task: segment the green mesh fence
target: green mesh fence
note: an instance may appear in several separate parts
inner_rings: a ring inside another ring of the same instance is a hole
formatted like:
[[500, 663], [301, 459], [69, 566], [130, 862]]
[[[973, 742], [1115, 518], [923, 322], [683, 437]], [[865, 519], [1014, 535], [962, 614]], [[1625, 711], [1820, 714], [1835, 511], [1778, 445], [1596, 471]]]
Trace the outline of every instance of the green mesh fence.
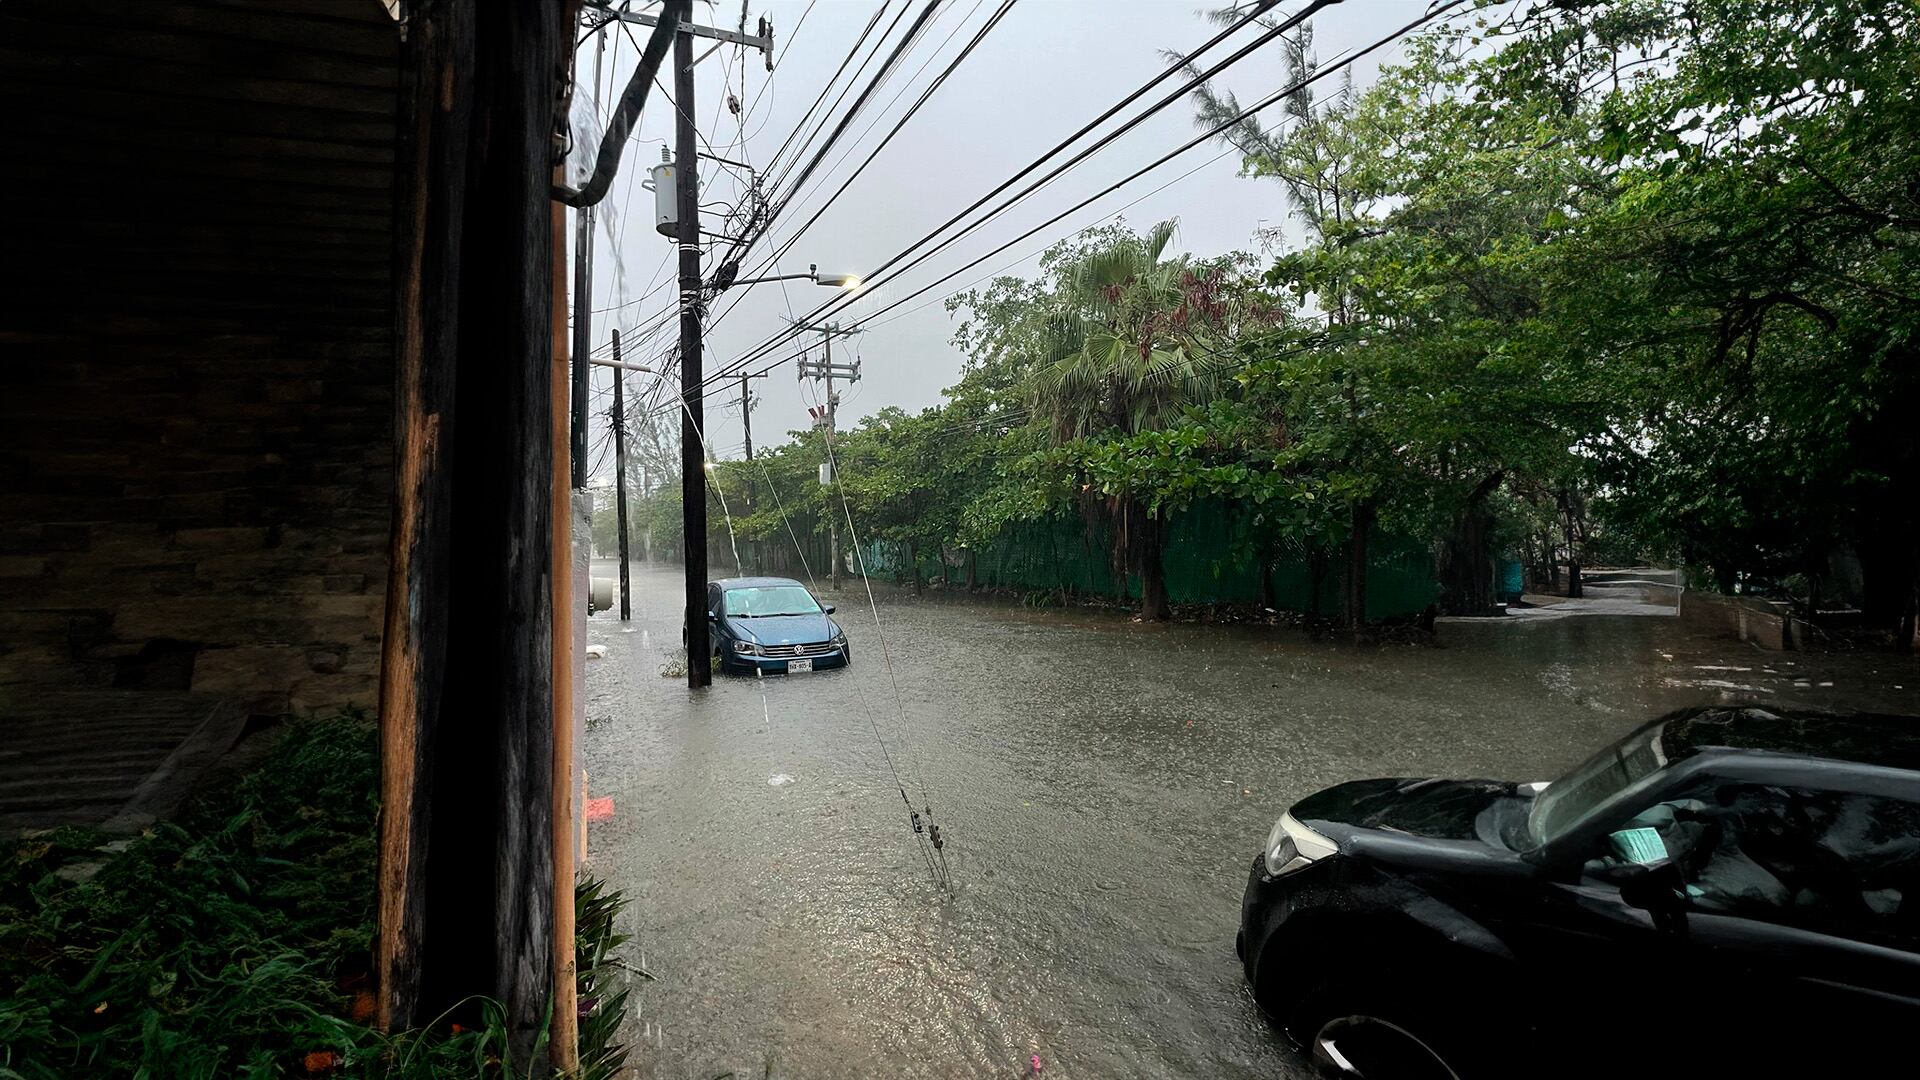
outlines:
[[[1112, 571], [1106, 535], [1091, 535], [1079, 518], [1055, 518], [1009, 526], [994, 544], [973, 554], [973, 581], [979, 585], [1024, 591], [1065, 590], [1076, 595], [1138, 599], [1142, 592], [1138, 574], [1119, 578]], [[1200, 505], [1174, 517], [1164, 560], [1169, 597], [1175, 603], [1253, 603], [1261, 600], [1260, 538], [1249, 514], [1224, 505]], [[1370, 619], [1414, 615], [1437, 598], [1430, 554], [1423, 544], [1398, 537], [1376, 537], [1371, 547], [1367, 583], [1367, 613]], [[1344, 551], [1331, 553], [1317, 583], [1318, 605], [1315, 601], [1315, 573], [1304, 551], [1275, 554], [1269, 562], [1274, 603], [1284, 611], [1338, 613]], [[863, 547], [867, 570], [876, 577], [907, 577], [906, 545], [877, 541]], [[939, 552], [916, 552], [921, 576], [960, 585], [968, 580], [964, 557], [942, 558]]]

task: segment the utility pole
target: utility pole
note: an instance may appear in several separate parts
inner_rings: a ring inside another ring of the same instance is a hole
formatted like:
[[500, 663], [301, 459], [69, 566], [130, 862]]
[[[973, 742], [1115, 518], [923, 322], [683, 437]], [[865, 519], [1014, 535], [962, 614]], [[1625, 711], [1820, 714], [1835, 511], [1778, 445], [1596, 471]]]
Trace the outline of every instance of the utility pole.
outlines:
[[751, 430], [751, 411], [753, 403], [749, 388], [749, 379], [769, 377], [769, 372], [762, 371], [755, 373], [741, 373], [741, 390], [742, 414], [745, 439], [745, 456], [747, 461], [753, 461], [753, 448]]
[[742, 414], [745, 448], [745, 459], [751, 463], [753, 457], [753, 452], [751, 432], [751, 410], [752, 404], [749, 386], [749, 376], [743, 373], [741, 377]]
[[707, 499], [704, 453], [704, 416], [702, 354], [702, 282], [695, 117], [693, 40], [691, 33], [676, 32], [673, 51], [676, 146], [677, 243], [679, 250], [680, 323], [681, 431], [685, 613], [688, 687], [701, 688], [711, 684], [711, 652], [706, 598], [707, 570]]
[[[687, 679], [691, 689], [711, 683], [711, 659], [705, 597], [707, 532], [702, 352], [701, 345], [704, 283], [702, 279], [697, 169], [698, 151], [695, 117], [693, 36], [759, 48], [772, 66], [772, 28], [763, 17], [757, 35], [694, 25], [683, 18], [677, 21], [673, 45], [673, 102], [677, 116], [672, 171], [671, 221], [664, 212], [669, 203], [663, 192], [659, 205], [658, 228], [675, 239], [679, 253], [681, 456], [685, 577], [685, 621], [688, 650]], [[657, 26], [660, 18], [607, 7], [601, 9], [614, 20]], [[683, 15], [691, 0], [680, 0]]]
[[[620, 619], [624, 622], [631, 619], [630, 590], [629, 519], [627, 493], [626, 437], [624, 407], [624, 391], [625, 371], [615, 368], [614, 373], [613, 403], [610, 418], [614, 431], [616, 454], [616, 494], [617, 506], [620, 596]], [[621, 359], [621, 342], [619, 329], [612, 330], [612, 354], [617, 364]]]
[[[591, 275], [595, 210], [593, 204], [575, 211], [572, 400], [570, 415], [570, 439], [572, 466], [572, 486], [576, 489], [585, 489], [589, 478], [588, 423], [590, 388], [589, 362], [591, 351], [591, 308], [592, 294]], [[604, 28], [598, 35], [593, 86], [599, 87], [605, 40]]]
[[[797, 374], [800, 379], [811, 377], [825, 380], [825, 412], [823, 425], [829, 444], [835, 433], [838, 398], [833, 386], [833, 378], [837, 375], [849, 382], [860, 381], [860, 363], [857, 358], [850, 364], [835, 365], [832, 360], [831, 343], [834, 337], [855, 334], [859, 330], [841, 330], [837, 324], [801, 327], [810, 330], [819, 330], [823, 335], [825, 355], [823, 361], [817, 363], [802, 357], [797, 364]], [[830, 582], [836, 589], [839, 585], [841, 560], [838, 539], [837, 522], [831, 512], [828, 516], [829, 532]], [[830, 471], [834, 466], [830, 458], [823, 467]], [[827, 473], [822, 475], [837, 481]]]
[[[835, 426], [837, 399], [833, 386], [831, 343], [833, 337], [832, 328], [828, 328], [824, 336], [825, 363], [824, 368], [826, 411], [826, 437], [829, 448], [829, 461], [830, 479], [837, 485], [837, 462], [831, 451], [831, 441], [836, 431]], [[838, 517], [830, 512], [828, 516], [830, 539], [830, 585], [837, 590], [840, 584], [841, 557], [839, 548], [837, 526]]]

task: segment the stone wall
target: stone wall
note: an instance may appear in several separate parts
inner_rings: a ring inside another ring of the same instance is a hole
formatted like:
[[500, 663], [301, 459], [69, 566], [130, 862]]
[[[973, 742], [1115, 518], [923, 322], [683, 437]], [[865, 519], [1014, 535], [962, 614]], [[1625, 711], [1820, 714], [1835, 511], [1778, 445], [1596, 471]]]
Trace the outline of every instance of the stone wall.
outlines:
[[1735, 638], [1774, 651], [1798, 649], [1805, 636], [1805, 625], [1783, 604], [1750, 597], [1728, 596], [1688, 589], [1682, 593], [1679, 604], [1679, 614], [1684, 624], [1693, 630]]
[[372, 703], [377, 680], [391, 485], [391, 347], [377, 336], [358, 343], [291, 342], [262, 337], [156, 338], [105, 334], [68, 346], [85, 350], [87, 362], [10, 367], [0, 390], [0, 428], [10, 433], [0, 457], [6, 480], [0, 498], [0, 703], [38, 689], [142, 689], [203, 692], [235, 699], [247, 712], [273, 713]]
[[[392, 233], [399, 29], [382, 5], [270, 0], [238, 6], [219, 0], [166, 0], [118, 6], [107, 21], [65, 0], [7, 0], [0, 46], [0, 358], [0, 719], [57, 707], [58, 693], [109, 694], [129, 714], [143, 707], [132, 692], [187, 693], [259, 715], [375, 701], [392, 479]], [[112, 741], [89, 733], [87, 715], [72, 716], [76, 740]]]

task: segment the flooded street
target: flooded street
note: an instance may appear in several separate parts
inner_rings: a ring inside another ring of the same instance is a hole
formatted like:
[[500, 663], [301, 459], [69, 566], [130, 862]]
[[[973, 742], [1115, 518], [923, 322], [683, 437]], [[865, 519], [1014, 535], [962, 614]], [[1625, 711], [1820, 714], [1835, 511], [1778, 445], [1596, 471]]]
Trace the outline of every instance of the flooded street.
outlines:
[[[1020, 1077], [1036, 1053], [1050, 1078], [1307, 1076], [1307, 1070], [1252, 1005], [1233, 948], [1247, 867], [1277, 815], [1293, 801], [1327, 784], [1364, 776], [1438, 774], [1544, 780], [1656, 712], [1691, 704], [1740, 700], [1920, 712], [1920, 665], [1876, 654], [1763, 653], [1739, 642], [1687, 638], [1671, 617], [1592, 615], [1443, 624], [1436, 645], [1347, 646], [1275, 628], [1138, 624], [1117, 612], [1027, 609], [1001, 601], [885, 588], [878, 601], [896, 676], [892, 682], [858, 582], [830, 595], [855, 650], [852, 669], [764, 679], [717, 675], [710, 691], [688, 692], [674, 657], [680, 644], [679, 569], [636, 565], [632, 630], [604, 611], [589, 620], [589, 640], [608, 651], [588, 664], [586, 758], [592, 796], [613, 799], [613, 817], [589, 826], [590, 868], [630, 896], [628, 954], [657, 978], [638, 987], [630, 1030], [641, 1075], [664, 1077]], [[929, 802], [946, 835], [953, 896], [934, 889], [875, 730], [916, 805]]]

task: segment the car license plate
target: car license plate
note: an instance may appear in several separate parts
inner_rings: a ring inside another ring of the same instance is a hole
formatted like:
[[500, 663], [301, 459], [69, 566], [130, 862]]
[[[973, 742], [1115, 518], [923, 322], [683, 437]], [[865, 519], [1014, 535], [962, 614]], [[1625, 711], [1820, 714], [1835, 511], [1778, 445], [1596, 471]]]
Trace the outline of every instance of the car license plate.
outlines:
[[813, 661], [810, 657], [788, 660], [787, 673], [796, 673], [811, 672], [813, 668]]

